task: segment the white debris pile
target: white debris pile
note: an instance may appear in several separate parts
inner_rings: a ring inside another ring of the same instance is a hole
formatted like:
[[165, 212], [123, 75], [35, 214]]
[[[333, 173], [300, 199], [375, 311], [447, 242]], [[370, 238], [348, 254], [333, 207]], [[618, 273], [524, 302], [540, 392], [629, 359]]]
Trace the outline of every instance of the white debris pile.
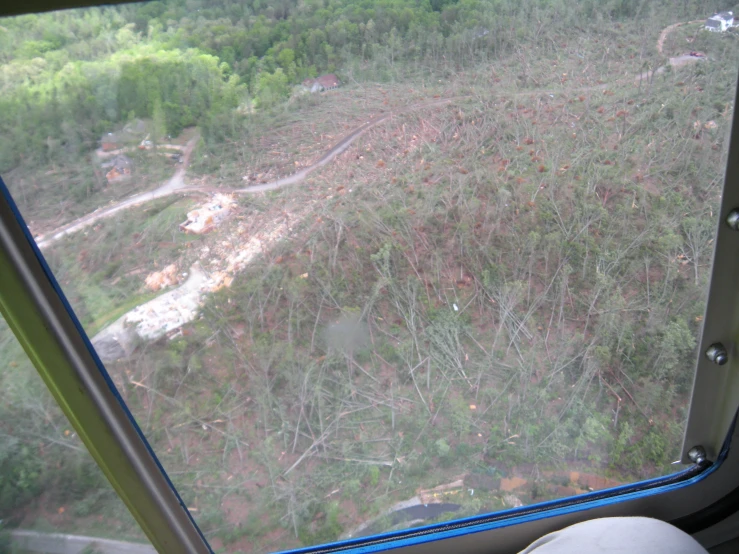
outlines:
[[201, 234], [206, 233], [213, 229], [228, 217], [232, 210], [237, 206], [233, 196], [224, 194], [216, 194], [209, 202], [198, 208], [187, 213], [187, 220], [180, 225], [180, 229], [187, 233]]
[[177, 268], [175, 264], [171, 264], [163, 269], [162, 271], [152, 273], [145, 278], [145, 286], [152, 291], [158, 291], [170, 286], [178, 283], [177, 272]]
[[232, 276], [225, 272], [221, 271], [217, 271], [210, 275], [212, 284], [210, 291], [214, 292], [219, 289], [225, 287], [230, 287], [234, 279]]
[[289, 235], [290, 230], [287, 223], [278, 223], [272, 228], [254, 235], [240, 248], [235, 252], [229, 255], [226, 260], [227, 264], [226, 273], [232, 273], [237, 272], [243, 269], [258, 255], [265, 251], [276, 242]]
[[[290, 226], [286, 216], [282, 214], [250, 236], [248, 232], [242, 225], [238, 225], [235, 233], [227, 240], [201, 247], [198, 255], [199, 261], [191, 266], [186, 282], [135, 308], [118, 319], [95, 336], [92, 341], [104, 362], [129, 357], [140, 340], [152, 341], [169, 334], [185, 324], [195, 319], [207, 294], [232, 285], [236, 273], [244, 268], [256, 257], [266, 252], [281, 240], [290, 236], [293, 226], [300, 222], [311, 209], [314, 202], [308, 202], [300, 212], [289, 215]], [[152, 290], [158, 290], [177, 283], [177, 266], [173, 264], [158, 272], [152, 273], [146, 280], [146, 286]], [[196, 211], [206, 209], [212, 214], [218, 211], [216, 205], [230, 209], [232, 200], [226, 195], [217, 195], [213, 201]]]
[[203, 297], [206, 292], [210, 291], [213, 285], [212, 280], [198, 266], [193, 266], [186, 282], [172, 291], [167, 292], [127, 313], [124, 317], [123, 326], [133, 327], [140, 338], [150, 340], [155, 340], [186, 323], [192, 321], [196, 316]]

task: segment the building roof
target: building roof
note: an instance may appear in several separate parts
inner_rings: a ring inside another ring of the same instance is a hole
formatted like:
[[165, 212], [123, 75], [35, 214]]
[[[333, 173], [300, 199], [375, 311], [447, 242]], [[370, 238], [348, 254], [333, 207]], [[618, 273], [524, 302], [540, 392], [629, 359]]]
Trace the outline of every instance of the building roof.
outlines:
[[128, 122], [123, 128], [123, 133], [134, 135], [138, 135], [143, 134], [146, 130], [146, 123], [142, 120], [137, 118], [132, 121]]
[[119, 154], [107, 161], [101, 164], [101, 167], [106, 168], [115, 168], [121, 170], [130, 169], [133, 165], [133, 161], [127, 156]]
[[722, 12], [714, 14], [708, 18], [706, 23], [713, 21], [719, 22], [722, 21], [729, 22], [733, 20], [734, 16], [732, 11], [726, 11]]
[[130, 168], [133, 164], [132, 160], [128, 157], [124, 155], [118, 155], [113, 159], [114, 167], [121, 168]]
[[331, 88], [339, 86], [340, 82], [335, 74], [329, 74], [323, 75], [319, 77], [314, 81], [324, 88]]
[[705, 25], [706, 27], [717, 28], [721, 26], [721, 24], [719, 20], [714, 17], [713, 17], [706, 20]]
[[101, 142], [113, 143], [118, 142], [118, 138], [117, 134], [110, 132], [102, 135], [101, 140]]

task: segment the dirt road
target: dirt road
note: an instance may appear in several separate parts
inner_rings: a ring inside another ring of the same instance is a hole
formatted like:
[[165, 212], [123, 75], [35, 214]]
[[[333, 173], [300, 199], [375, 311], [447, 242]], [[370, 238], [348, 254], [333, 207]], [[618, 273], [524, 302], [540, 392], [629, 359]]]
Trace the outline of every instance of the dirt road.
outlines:
[[337, 143], [323, 155], [320, 159], [310, 166], [290, 176], [260, 185], [225, 191], [230, 193], [245, 194], [256, 193], [276, 190], [283, 187], [298, 183], [307, 177], [313, 171], [327, 164], [349, 148], [354, 141], [376, 125], [390, 119], [395, 116], [423, 109], [442, 105], [464, 97], [454, 97], [413, 106], [398, 112], [392, 112], [374, 118], [361, 125]]
[[[112, 157], [121, 154], [138, 151], [139, 147], [126, 147], [113, 150], [104, 150], [101, 148], [97, 149], [95, 153], [99, 158], [104, 159]], [[166, 150], [185, 151], [186, 146], [171, 144], [160, 144], [157, 149]], [[151, 147], [147, 147], [146, 150], [151, 150]]]
[[664, 44], [668, 36], [672, 31], [681, 26], [699, 23], [703, 22], [703, 20], [693, 20], [686, 22], [679, 22], [669, 26], [662, 30], [659, 36], [656, 46], [657, 50], [660, 55], [664, 56], [663, 50]]
[[184, 188], [184, 176], [190, 161], [193, 150], [199, 139], [199, 134], [190, 139], [184, 148], [183, 160], [181, 166], [177, 168], [172, 177], [156, 189], [138, 194], [105, 208], [100, 208], [37, 239], [37, 243], [40, 249], [43, 249], [61, 238], [91, 225], [101, 219], [109, 217], [130, 207], [142, 204], [174, 193]]
[[[330, 162], [347, 149], [354, 141], [376, 125], [398, 115], [445, 104], [468, 96], [459, 96], [416, 105], [400, 111], [391, 112], [376, 117], [359, 126], [333, 146], [315, 163], [293, 174], [268, 183], [237, 189], [227, 189], [211, 187], [185, 187], [184, 176], [195, 145], [199, 139], [199, 135], [194, 136], [184, 147], [183, 163], [169, 180], [156, 189], [135, 195], [114, 205], [99, 209], [38, 238], [37, 243], [39, 248], [43, 249], [65, 236], [89, 226], [102, 219], [116, 214], [128, 208], [176, 193], [215, 193], [248, 194], [272, 191], [301, 182], [312, 172]], [[659, 36], [656, 46], [661, 55], [665, 40], [671, 31], [683, 25], [699, 23], [703, 20], [675, 23], [663, 29]], [[517, 97], [541, 94], [557, 94], [563, 92], [555, 90], [537, 90], [513, 93], [509, 96]], [[600, 89], [612, 83], [569, 89], [569, 92], [581, 92]], [[675, 66], [687, 63], [683, 56], [673, 59], [679, 62]], [[651, 71], [636, 77], [637, 81], [641, 78], [650, 77]], [[654, 73], [661, 73], [666, 68], [660, 67]]]
[[402, 111], [393, 112], [373, 118], [355, 129], [332, 147], [315, 163], [294, 174], [264, 184], [238, 189], [229, 189], [206, 187], [185, 187], [184, 176], [194, 147], [199, 139], [199, 134], [192, 138], [186, 145], [182, 164], [169, 180], [156, 189], [135, 195], [111, 206], [99, 209], [59, 228], [37, 239], [38, 245], [42, 250], [65, 236], [89, 226], [100, 220], [114, 215], [128, 208], [176, 193], [205, 193], [218, 192], [236, 194], [248, 194], [272, 191], [301, 182], [312, 172], [330, 162], [343, 152], [358, 138], [374, 126], [400, 114], [441, 105], [462, 97], [455, 97], [413, 106]]
[[[301, 182], [312, 172], [327, 164], [349, 148], [352, 143], [376, 125], [402, 114], [443, 105], [470, 96], [458, 96], [415, 105], [400, 111], [391, 112], [376, 117], [359, 126], [332, 147], [313, 164], [291, 175], [263, 184], [237, 189], [195, 186], [191, 187], [185, 186], [184, 177], [194, 146], [200, 136], [193, 137], [186, 146], [182, 165], [169, 180], [157, 189], [135, 195], [114, 205], [99, 209], [38, 238], [37, 243], [42, 250], [67, 235], [89, 226], [100, 220], [114, 215], [128, 208], [176, 193], [188, 194], [201, 193], [251, 194], [272, 191]], [[543, 94], [557, 94], [563, 92], [555, 90], [537, 90], [507, 94], [512, 97], [519, 97]], [[570, 90], [569, 92], [595, 90], [607, 85], [593, 85]]]

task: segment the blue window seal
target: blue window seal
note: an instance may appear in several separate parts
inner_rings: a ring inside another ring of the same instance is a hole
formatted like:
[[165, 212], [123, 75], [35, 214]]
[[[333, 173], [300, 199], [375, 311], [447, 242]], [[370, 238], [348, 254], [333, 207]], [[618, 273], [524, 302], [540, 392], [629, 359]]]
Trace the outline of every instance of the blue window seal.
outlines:
[[[408, 530], [397, 531], [371, 537], [300, 549], [292, 550], [290, 554], [327, 554], [337, 552], [348, 552], [359, 554], [369, 553], [427, 543], [511, 526], [544, 519], [588, 510], [646, 497], [658, 495], [695, 485], [716, 471], [727, 458], [731, 439], [733, 435], [737, 417], [736, 414], [716, 463], [705, 461], [674, 474], [608, 489], [494, 513], [474, 516], [440, 524], [436, 524]], [[691, 533], [701, 530], [739, 510], [739, 487], [707, 508], [670, 522], [685, 531]]]

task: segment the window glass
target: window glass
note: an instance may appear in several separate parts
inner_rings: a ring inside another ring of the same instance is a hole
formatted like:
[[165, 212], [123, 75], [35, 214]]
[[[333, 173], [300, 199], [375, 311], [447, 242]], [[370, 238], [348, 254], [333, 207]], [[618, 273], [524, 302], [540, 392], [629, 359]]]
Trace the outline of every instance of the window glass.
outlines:
[[[0, 386], [3, 392], [0, 402], [0, 552], [42, 552], [51, 545], [60, 542], [59, 533], [77, 535], [65, 540], [81, 552], [92, 552], [107, 546], [140, 546], [146, 539], [141, 530], [108, 482], [59, 408], [5, 321], [0, 315]], [[104, 541], [122, 541], [126, 544], [104, 545]], [[150, 547], [141, 552], [155, 552]]]
[[689, 2], [554, 3], [375, 0], [244, 2], [233, 0], [171, 0], [10, 18], [0, 21], [0, 170], [40, 247], [116, 384], [213, 547], [227, 552], [284, 550], [572, 496], [676, 472], [705, 301], [733, 105], [739, 45], [732, 14]]

